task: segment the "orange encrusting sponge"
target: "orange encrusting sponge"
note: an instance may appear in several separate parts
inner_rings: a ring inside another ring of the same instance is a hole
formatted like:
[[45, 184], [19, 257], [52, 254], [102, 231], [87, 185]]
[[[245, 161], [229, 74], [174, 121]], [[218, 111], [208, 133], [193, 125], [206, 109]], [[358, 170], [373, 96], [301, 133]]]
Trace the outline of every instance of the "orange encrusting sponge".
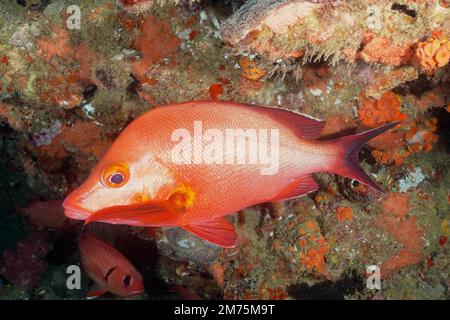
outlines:
[[439, 39], [433, 36], [429, 39], [423, 42], [419, 42], [416, 49], [415, 54], [416, 59], [420, 65], [425, 71], [429, 73], [433, 73], [436, 69], [444, 66], [448, 64], [450, 60], [450, 43], [447, 38], [443, 38]]
[[359, 116], [363, 124], [369, 127], [375, 127], [386, 123], [405, 120], [408, 117], [400, 111], [401, 104], [399, 99], [395, 93], [389, 91], [385, 92], [379, 100], [374, 99], [363, 95], [362, 98], [362, 104], [361, 108], [359, 112]]

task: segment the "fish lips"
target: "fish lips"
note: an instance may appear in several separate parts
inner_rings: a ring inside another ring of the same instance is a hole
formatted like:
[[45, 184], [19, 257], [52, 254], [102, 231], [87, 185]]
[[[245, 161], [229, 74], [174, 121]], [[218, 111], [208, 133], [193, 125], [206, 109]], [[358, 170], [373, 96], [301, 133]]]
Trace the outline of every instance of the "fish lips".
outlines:
[[130, 292], [129, 295], [136, 295], [143, 294], [144, 292], [144, 288], [139, 288], [141, 289], [137, 289]]
[[72, 204], [72, 200], [71, 200], [70, 196], [64, 200], [63, 204], [64, 212], [65, 216], [71, 219], [82, 220], [84, 220], [88, 218], [88, 217], [93, 213], [89, 211]]

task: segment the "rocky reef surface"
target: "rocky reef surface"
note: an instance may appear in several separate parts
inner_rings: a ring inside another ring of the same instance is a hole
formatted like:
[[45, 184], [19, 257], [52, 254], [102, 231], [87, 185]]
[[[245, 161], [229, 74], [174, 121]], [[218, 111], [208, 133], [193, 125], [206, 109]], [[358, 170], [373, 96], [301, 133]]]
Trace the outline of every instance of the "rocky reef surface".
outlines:
[[[383, 196], [354, 181], [329, 174], [315, 174], [320, 190], [299, 199], [249, 208], [230, 217], [239, 235], [239, 245], [232, 249], [221, 249], [176, 228], [158, 229], [136, 228], [94, 224], [91, 231], [121, 251], [143, 275], [147, 293], [134, 298], [167, 299], [175, 298], [232, 299], [449, 299], [450, 174], [449, 147], [450, 105], [450, 1], [441, 0], [319, 0], [177, 1], [128, 0], [12, 1], [0, 3], [0, 213], [0, 299], [83, 299], [90, 286], [86, 276], [79, 291], [66, 288], [67, 266], [80, 263], [76, 243], [82, 226], [64, 217], [60, 201], [82, 182], [123, 128], [136, 117], [158, 105], [201, 99], [216, 99], [279, 107], [325, 120], [323, 139], [353, 133], [394, 121], [403, 121], [396, 129], [371, 141], [359, 154], [363, 167], [387, 192]], [[381, 290], [366, 287], [366, 268], [373, 264], [381, 269]]]

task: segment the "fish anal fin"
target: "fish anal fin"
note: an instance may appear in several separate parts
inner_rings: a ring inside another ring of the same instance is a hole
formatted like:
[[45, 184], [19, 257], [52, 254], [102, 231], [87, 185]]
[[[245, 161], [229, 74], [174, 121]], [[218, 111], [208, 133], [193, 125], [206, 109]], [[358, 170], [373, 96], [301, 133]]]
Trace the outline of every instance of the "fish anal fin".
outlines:
[[301, 114], [292, 112], [284, 109], [268, 108], [258, 107], [260, 108], [254, 108], [255, 112], [263, 114], [270, 117], [276, 121], [281, 123], [293, 131], [298, 137], [308, 139], [318, 139], [322, 130], [325, 125], [325, 121], [317, 119]]
[[97, 289], [89, 291], [87, 294], [87, 299], [94, 299], [99, 297], [106, 293], [108, 290], [104, 288], [100, 288], [102, 289]]
[[297, 179], [286, 187], [274, 197], [271, 201], [274, 202], [286, 200], [302, 196], [311, 192], [315, 191], [320, 187], [311, 175], [307, 175]]
[[237, 240], [237, 236], [234, 229], [233, 225], [224, 219], [225, 218], [220, 217], [212, 220], [200, 222], [194, 224], [186, 225], [181, 226], [182, 228], [207, 241], [222, 247], [227, 248], [231, 248], [236, 246]]

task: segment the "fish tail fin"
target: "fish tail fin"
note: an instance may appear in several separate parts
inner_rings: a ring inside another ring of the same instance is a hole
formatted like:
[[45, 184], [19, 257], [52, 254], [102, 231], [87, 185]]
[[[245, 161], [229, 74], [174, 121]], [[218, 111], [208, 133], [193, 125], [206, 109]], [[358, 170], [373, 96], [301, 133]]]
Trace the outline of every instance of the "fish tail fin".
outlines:
[[338, 163], [334, 167], [332, 171], [343, 176], [356, 180], [380, 192], [383, 192], [376, 182], [364, 172], [358, 161], [358, 153], [365, 143], [377, 136], [398, 125], [401, 121], [391, 123], [369, 130], [356, 134], [339, 138], [335, 142], [336, 147], [338, 150]]

